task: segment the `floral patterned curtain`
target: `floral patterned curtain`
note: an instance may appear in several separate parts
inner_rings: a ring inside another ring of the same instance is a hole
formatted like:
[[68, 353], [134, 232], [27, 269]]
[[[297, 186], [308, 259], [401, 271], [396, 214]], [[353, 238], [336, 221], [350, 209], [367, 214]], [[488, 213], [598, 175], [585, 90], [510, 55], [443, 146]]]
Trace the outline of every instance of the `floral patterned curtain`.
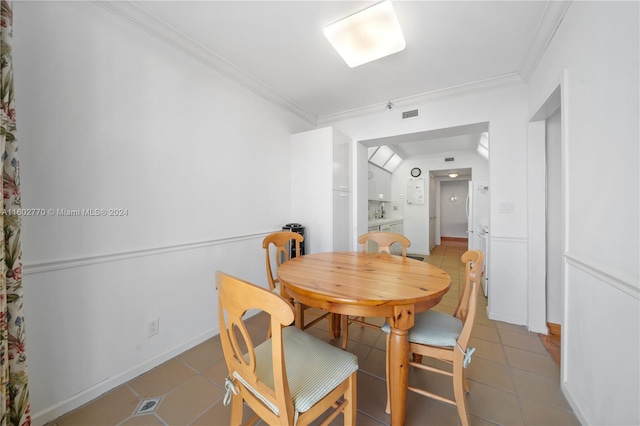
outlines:
[[1, 0], [0, 21], [0, 94], [2, 105], [0, 112], [0, 146], [2, 174], [3, 210], [0, 216], [0, 231], [2, 247], [0, 254], [3, 260], [0, 265], [0, 395], [4, 403], [0, 402], [0, 425], [30, 425], [31, 421], [27, 375], [23, 311], [21, 229], [18, 147], [16, 135], [16, 122], [11, 45], [13, 20], [11, 2]]

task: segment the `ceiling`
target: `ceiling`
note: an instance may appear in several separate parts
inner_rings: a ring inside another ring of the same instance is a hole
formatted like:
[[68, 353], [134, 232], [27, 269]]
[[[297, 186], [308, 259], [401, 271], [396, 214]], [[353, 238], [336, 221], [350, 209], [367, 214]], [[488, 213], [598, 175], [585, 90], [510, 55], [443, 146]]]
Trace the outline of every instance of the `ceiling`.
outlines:
[[[376, 3], [368, 1], [177, 1], [99, 2], [101, 4], [266, 98], [314, 122], [369, 110], [384, 109], [388, 102], [400, 105], [421, 96], [468, 87], [483, 86], [514, 80], [526, 81], [560, 21], [564, 10], [558, 1], [412, 1], [394, 0], [393, 5], [408, 45], [402, 52], [350, 69], [322, 34], [325, 26]], [[406, 146], [408, 152], [415, 148]]]

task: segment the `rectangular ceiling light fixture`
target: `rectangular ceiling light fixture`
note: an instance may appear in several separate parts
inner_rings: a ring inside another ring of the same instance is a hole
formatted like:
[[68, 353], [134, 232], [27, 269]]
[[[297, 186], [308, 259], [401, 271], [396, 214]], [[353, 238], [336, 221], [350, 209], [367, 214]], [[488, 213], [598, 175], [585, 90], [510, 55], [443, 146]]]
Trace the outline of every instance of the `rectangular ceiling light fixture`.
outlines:
[[372, 6], [325, 27], [324, 34], [348, 65], [352, 68], [401, 51], [405, 48], [406, 44], [404, 37], [390, 0], [386, 0]]

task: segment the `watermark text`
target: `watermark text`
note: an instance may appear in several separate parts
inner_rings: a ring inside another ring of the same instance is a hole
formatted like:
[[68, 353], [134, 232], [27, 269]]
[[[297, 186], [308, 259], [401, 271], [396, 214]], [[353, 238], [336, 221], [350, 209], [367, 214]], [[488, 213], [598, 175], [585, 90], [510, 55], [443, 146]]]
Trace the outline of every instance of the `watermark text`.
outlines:
[[2, 215], [7, 216], [35, 216], [86, 217], [123, 217], [129, 215], [129, 210], [120, 208], [82, 208], [78, 209], [56, 208], [16, 208], [12, 209], [2, 209]]

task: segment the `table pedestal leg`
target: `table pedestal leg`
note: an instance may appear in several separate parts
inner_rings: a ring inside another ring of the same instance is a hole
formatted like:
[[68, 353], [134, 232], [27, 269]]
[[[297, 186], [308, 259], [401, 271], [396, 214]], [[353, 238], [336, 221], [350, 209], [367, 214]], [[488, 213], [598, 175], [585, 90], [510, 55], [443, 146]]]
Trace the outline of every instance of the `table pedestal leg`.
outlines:
[[396, 426], [404, 425], [405, 417], [409, 365], [409, 354], [408, 331], [391, 328], [389, 347], [389, 365], [390, 391], [391, 415], [391, 425]]

